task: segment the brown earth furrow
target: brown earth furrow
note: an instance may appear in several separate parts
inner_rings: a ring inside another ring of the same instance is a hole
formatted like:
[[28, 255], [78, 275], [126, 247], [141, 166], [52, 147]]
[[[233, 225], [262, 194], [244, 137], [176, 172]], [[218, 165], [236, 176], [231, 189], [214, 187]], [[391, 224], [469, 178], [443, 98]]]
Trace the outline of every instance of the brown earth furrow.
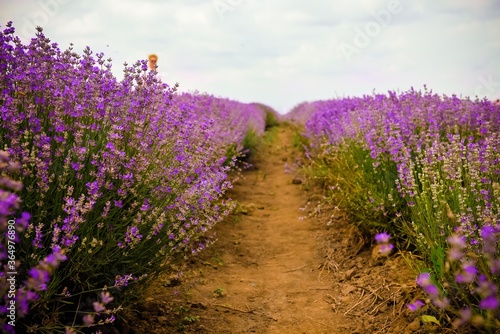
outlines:
[[[339, 323], [350, 321], [343, 316], [334, 313], [330, 304], [323, 299], [324, 291], [314, 289], [327, 283], [321, 281], [318, 268], [322, 261], [322, 255], [319, 250], [316, 232], [319, 228], [306, 219], [300, 219], [306, 214], [299, 209], [306, 205], [307, 199], [300, 186], [292, 183], [293, 175], [285, 174], [285, 161], [293, 161], [294, 152], [291, 147], [291, 132], [280, 129], [276, 143], [266, 149], [257, 159], [256, 170], [245, 172], [245, 178], [238, 181], [233, 191], [234, 197], [241, 206], [248, 209], [250, 215], [243, 215], [238, 223], [224, 223], [219, 226], [219, 242], [215, 245], [224, 263], [208, 280], [206, 284], [197, 286], [193, 290], [191, 300], [207, 305], [224, 304], [240, 310], [250, 310], [254, 312], [224, 312], [232, 309], [220, 310], [221, 316], [215, 321], [204, 323], [207, 333], [345, 333], [345, 328], [339, 332]], [[221, 297], [215, 297], [212, 292], [221, 286], [227, 293]], [[233, 239], [222, 234], [229, 229], [237, 236]]]

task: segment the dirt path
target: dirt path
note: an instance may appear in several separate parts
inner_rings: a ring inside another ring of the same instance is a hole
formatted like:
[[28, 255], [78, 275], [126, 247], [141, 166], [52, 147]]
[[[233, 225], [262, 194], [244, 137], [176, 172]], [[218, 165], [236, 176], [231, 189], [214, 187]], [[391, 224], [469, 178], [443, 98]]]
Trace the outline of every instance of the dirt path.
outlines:
[[[302, 219], [306, 214], [302, 209], [308, 201], [307, 194], [301, 185], [293, 182], [294, 176], [285, 172], [285, 164], [292, 164], [299, 154], [292, 146], [292, 129], [279, 126], [274, 143], [263, 146], [256, 160], [256, 169], [244, 172], [244, 178], [238, 180], [230, 194], [239, 204], [238, 214], [217, 226], [218, 239], [185, 275], [180, 286], [166, 287], [159, 284], [152, 288], [140, 315], [139, 326], [146, 333], [171, 333], [175, 331], [183, 333], [231, 334], [244, 333], [298, 333], [302, 334], [337, 333], [388, 333], [389, 324], [395, 325], [396, 307], [401, 311], [401, 294], [393, 295], [393, 305], [384, 300], [383, 291], [375, 285], [374, 281], [380, 280], [379, 286], [401, 287], [402, 282], [391, 281], [386, 272], [396, 261], [372, 257], [370, 248], [362, 252], [355, 234], [349, 226], [343, 225], [331, 230], [313, 219]], [[178, 291], [174, 306], [170, 302], [173, 290]], [[164, 285], [176, 285], [163, 280]], [[405, 321], [399, 329], [407, 325]]]
[[[300, 219], [306, 214], [300, 210], [308, 202], [300, 186], [292, 182], [293, 176], [285, 172], [285, 162], [291, 163], [294, 154], [291, 147], [291, 131], [280, 129], [275, 143], [264, 151], [257, 162], [257, 170], [245, 173], [245, 179], [237, 182], [234, 191], [237, 200], [248, 214], [241, 217], [241, 221], [221, 227], [220, 238], [216, 248], [224, 265], [207, 275], [206, 284], [195, 288], [192, 295], [192, 300], [217, 308], [222, 314], [215, 318], [204, 320], [208, 333], [326, 333], [345, 332], [340, 325], [348, 320], [343, 316], [335, 315], [329, 302], [324, 300], [326, 290], [331, 288], [330, 282], [321, 279], [319, 266], [324, 260], [319, 251], [317, 236], [317, 226], [312, 226], [308, 220]], [[220, 288], [226, 293], [221, 297], [214, 296], [213, 291]]]

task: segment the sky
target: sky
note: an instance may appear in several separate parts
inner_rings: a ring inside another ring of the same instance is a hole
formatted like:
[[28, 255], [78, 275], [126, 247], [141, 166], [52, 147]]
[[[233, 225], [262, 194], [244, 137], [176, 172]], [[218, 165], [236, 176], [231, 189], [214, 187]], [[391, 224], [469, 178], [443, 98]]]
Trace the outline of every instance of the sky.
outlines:
[[0, 0], [0, 30], [9, 21], [13, 21], [17, 35], [27, 43], [35, 34], [35, 26], [42, 26], [45, 35], [65, 50], [73, 42], [75, 51], [81, 53], [86, 46], [113, 59], [113, 73], [121, 79], [124, 61], [131, 64], [153, 53], [158, 55], [158, 68], [162, 80], [170, 85], [179, 82], [181, 91], [197, 91], [244, 102], [261, 102], [284, 114], [301, 102], [384, 93], [391, 91], [424, 90], [424, 85], [435, 93], [462, 97], [500, 99], [500, 0], [449, 0], [427, 1], [387, 0], [162, 0]]

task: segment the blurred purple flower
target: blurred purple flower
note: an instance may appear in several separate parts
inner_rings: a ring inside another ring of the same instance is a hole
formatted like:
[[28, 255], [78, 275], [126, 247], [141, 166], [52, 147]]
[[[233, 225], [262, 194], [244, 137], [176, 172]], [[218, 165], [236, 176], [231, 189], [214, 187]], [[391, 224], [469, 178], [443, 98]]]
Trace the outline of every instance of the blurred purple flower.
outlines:
[[83, 323], [86, 327], [90, 327], [94, 324], [95, 318], [94, 314], [88, 314], [84, 316], [83, 315], [82, 321], [83, 319]]
[[113, 143], [112, 142], [108, 142], [105, 147], [109, 150], [112, 151], [116, 150], [115, 149], [115, 147]]
[[94, 311], [98, 313], [102, 312], [106, 310], [106, 308], [102, 303], [98, 302], [93, 302], [93, 307]]
[[433, 299], [437, 298], [439, 294], [439, 290], [438, 289], [434, 284], [431, 279], [431, 277], [429, 273], [424, 272], [420, 274], [417, 278], [417, 284]]
[[419, 310], [424, 304], [421, 300], [417, 300], [413, 303], [407, 304], [408, 309], [409, 309], [414, 312], [415, 311]]
[[54, 268], [58, 267], [59, 266], [60, 262], [67, 260], [67, 257], [63, 253], [60, 246], [56, 245], [53, 250], [53, 253], [49, 254], [45, 259], [44, 262], [48, 264], [50, 266]]
[[472, 312], [470, 308], [468, 306], [467, 308], [461, 309], [459, 312], [460, 318], [455, 319], [453, 322], [453, 326], [456, 327], [456, 328], [461, 326], [470, 321], [472, 317]]
[[133, 276], [130, 274], [128, 274], [124, 276], [123, 277], [119, 275], [116, 276], [115, 279], [114, 287], [121, 287], [128, 286], [128, 282], [134, 280]]
[[41, 291], [46, 290], [46, 285], [47, 283], [50, 279], [50, 273], [47, 271], [43, 269], [35, 268], [31, 268], [28, 272], [29, 276], [28, 281], [29, 286], [38, 291]]
[[453, 234], [453, 235], [447, 238], [448, 243], [454, 247], [459, 248], [457, 249], [462, 249], [466, 247], [466, 238], [457, 234]]
[[391, 244], [381, 244], [379, 250], [380, 254], [385, 255], [387, 255], [391, 253], [394, 248], [395, 247]]
[[494, 310], [499, 308], [500, 304], [499, 298], [495, 295], [491, 295], [481, 300], [479, 304], [480, 308], [487, 310]]
[[453, 247], [448, 250], [448, 259], [453, 262], [456, 261], [460, 260], [463, 256], [463, 254], [461, 250], [457, 248]]
[[490, 269], [493, 275], [498, 276], [500, 276], [500, 259], [491, 259], [489, 262]]
[[439, 308], [444, 309], [448, 307], [450, 303], [449, 299], [445, 297], [435, 297], [437, 298], [433, 298], [432, 302], [435, 306]]
[[114, 299], [108, 291], [105, 291], [101, 292], [101, 300], [103, 304], [107, 304], [114, 300]]
[[485, 254], [489, 254], [493, 256], [495, 255], [497, 251], [498, 241], [498, 236], [499, 232], [492, 226], [490, 225], [486, 225], [481, 228], [481, 232], [480, 233], [483, 240], [483, 251]]
[[472, 283], [475, 279], [478, 272], [478, 271], [473, 262], [467, 262], [462, 264], [462, 269], [463, 269], [461, 273], [456, 274], [455, 279], [457, 283], [465, 284]]
[[375, 240], [378, 242], [376, 243], [385, 243], [389, 242], [390, 238], [391, 238], [389, 234], [385, 232], [381, 232], [383, 233], [379, 233], [375, 236]]

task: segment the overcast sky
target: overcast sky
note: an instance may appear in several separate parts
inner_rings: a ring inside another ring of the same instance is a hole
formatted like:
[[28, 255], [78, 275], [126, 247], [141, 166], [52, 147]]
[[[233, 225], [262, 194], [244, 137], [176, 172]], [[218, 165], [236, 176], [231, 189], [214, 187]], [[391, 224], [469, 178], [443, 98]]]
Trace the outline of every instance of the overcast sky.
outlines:
[[132, 63], [139, 59], [146, 59], [149, 53], [157, 53], [161, 78], [169, 84], [180, 83], [180, 90], [204, 92], [245, 102], [262, 102], [284, 113], [300, 102], [347, 96], [359, 96], [374, 92], [385, 93], [389, 90], [407, 91], [411, 86], [421, 90], [425, 84], [436, 93], [495, 99], [500, 98], [500, 0], [443, 0], [435, 1], [367, 0], [336, 1], [328, 0], [97, 0], [0, 0], [0, 23], [2, 31], [7, 21], [13, 21], [18, 35], [26, 40], [33, 37], [36, 25], [43, 26], [45, 35], [65, 49], [73, 42], [79, 54], [86, 45], [96, 52], [102, 52], [113, 59], [114, 74], [120, 79], [124, 62]]

